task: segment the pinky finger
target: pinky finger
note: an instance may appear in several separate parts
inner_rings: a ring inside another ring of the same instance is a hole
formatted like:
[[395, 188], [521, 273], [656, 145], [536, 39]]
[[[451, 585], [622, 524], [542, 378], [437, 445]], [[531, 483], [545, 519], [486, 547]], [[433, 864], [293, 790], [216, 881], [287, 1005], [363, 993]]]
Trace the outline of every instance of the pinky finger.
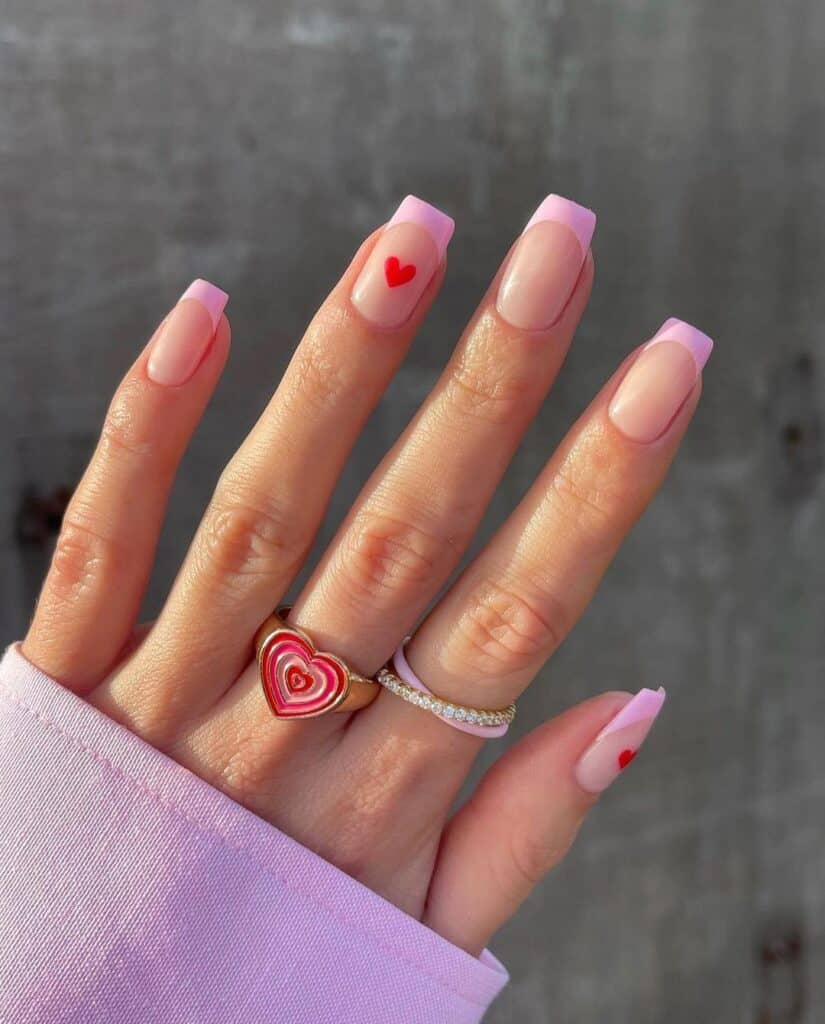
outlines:
[[221, 375], [229, 350], [230, 328], [222, 313], [228, 297], [219, 288], [197, 280], [183, 295], [119, 385], [107, 413], [96, 450], [66, 510], [53, 557], [22, 651], [29, 660], [76, 692], [86, 694], [107, 675], [131, 638], [151, 569], [171, 487], [182, 456]]
[[509, 751], [487, 773], [471, 798], [450, 822], [443, 837], [423, 921], [435, 931], [473, 955], [478, 955], [498, 928], [510, 918], [544, 875], [564, 858], [597, 794], [608, 786], [633, 759], [664, 703], [665, 692], [644, 689], [634, 697], [625, 693], [607, 693], [584, 702], [533, 731]]

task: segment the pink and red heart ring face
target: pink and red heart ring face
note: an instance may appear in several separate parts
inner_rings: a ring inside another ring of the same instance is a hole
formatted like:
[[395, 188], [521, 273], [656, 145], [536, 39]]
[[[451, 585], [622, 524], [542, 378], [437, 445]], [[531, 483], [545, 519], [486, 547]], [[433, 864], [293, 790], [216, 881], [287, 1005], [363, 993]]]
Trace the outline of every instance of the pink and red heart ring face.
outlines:
[[259, 631], [255, 641], [262, 684], [271, 710], [279, 719], [298, 719], [315, 717], [331, 711], [354, 711], [369, 704], [380, 690], [379, 684], [352, 671], [334, 655], [316, 650], [310, 637], [284, 620], [289, 608], [284, 608], [268, 618]]
[[345, 698], [349, 688], [347, 671], [339, 660], [330, 655], [315, 651], [298, 632], [286, 629], [277, 632], [264, 643], [259, 654], [262, 681], [270, 706], [277, 717], [287, 719], [313, 717], [335, 709]]

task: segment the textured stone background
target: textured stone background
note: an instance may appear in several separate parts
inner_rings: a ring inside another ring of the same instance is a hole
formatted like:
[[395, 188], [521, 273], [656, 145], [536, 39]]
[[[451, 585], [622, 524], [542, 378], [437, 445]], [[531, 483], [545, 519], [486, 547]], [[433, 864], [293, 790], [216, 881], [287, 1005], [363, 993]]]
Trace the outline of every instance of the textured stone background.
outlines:
[[54, 522], [42, 504], [77, 478], [114, 385], [159, 317], [193, 276], [212, 277], [232, 292], [233, 359], [180, 477], [148, 610], [154, 611], [222, 464], [262, 407], [309, 315], [362, 237], [410, 190], [446, 207], [458, 221], [447, 286], [407, 364], [357, 450], [337, 496], [331, 524], [421, 399], [506, 248], [537, 201], [550, 190], [574, 196], [599, 211], [596, 291], [566, 368], [516, 460], [485, 526], [488, 532], [526, 487], [559, 436], [624, 354], [671, 313], [696, 322], [718, 339], [699, 413], [665, 490], [625, 547], [585, 619], [524, 700], [516, 732], [595, 690], [666, 682], [672, 700], [644, 755], [586, 825], [575, 853], [499, 936], [494, 948], [513, 969], [513, 982], [488, 1019], [494, 1022], [820, 1022], [825, 1019], [825, 724], [821, 446], [825, 140], [825, 6], [818, 0], [523, 0], [298, 2], [166, 0], [2, 0], [0, 30], [0, 641], [20, 635], [46, 562]]

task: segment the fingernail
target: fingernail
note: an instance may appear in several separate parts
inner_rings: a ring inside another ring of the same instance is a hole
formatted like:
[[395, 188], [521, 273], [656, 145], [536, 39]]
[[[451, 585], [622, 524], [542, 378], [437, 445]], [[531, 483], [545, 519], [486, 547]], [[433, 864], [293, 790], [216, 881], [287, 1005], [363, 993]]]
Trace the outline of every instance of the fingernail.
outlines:
[[351, 297], [353, 304], [368, 321], [382, 328], [398, 327], [408, 320], [443, 258], [454, 230], [454, 220], [435, 207], [413, 196], [406, 196], [380, 236], [354, 286]]
[[514, 327], [530, 330], [544, 329], [555, 323], [570, 298], [579, 276], [595, 230], [596, 216], [592, 211], [560, 196], [550, 195], [539, 206], [527, 224], [510, 259], [499, 288], [497, 307], [499, 314]]
[[601, 731], [579, 760], [575, 768], [575, 777], [580, 787], [589, 793], [598, 793], [607, 788], [635, 757], [665, 702], [666, 696], [664, 687], [657, 690], [643, 689], [630, 700]]
[[623, 379], [609, 406], [609, 416], [614, 425], [629, 439], [643, 443], [649, 443], [659, 438], [671, 423], [691, 391], [713, 348], [713, 340], [694, 327], [677, 319], [669, 319], [646, 345]]
[[[225, 292], [208, 282], [198, 279], [187, 288], [161, 328], [153, 346], [147, 365], [147, 374], [152, 381], [165, 386], [179, 386], [185, 383], [194, 373], [208, 349], [229, 297]], [[204, 317], [204, 309], [209, 317]]]

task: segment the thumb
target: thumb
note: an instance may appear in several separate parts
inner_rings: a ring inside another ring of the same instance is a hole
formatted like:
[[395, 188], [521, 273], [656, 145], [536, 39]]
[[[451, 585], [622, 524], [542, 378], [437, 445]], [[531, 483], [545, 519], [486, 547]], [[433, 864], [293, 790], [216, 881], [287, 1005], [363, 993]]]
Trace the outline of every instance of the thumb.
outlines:
[[598, 796], [629, 764], [648, 733], [665, 700], [665, 690], [644, 689], [634, 696], [626, 693], [607, 693], [582, 703], [537, 728], [507, 752], [485, 775], [473, 795], [451, 820], [443, 834], [423, 920], [431, 928], [475, 956], [480, 953], [495, 931], [508, 920], [542, 877], [565, 856], [583, 820]]

